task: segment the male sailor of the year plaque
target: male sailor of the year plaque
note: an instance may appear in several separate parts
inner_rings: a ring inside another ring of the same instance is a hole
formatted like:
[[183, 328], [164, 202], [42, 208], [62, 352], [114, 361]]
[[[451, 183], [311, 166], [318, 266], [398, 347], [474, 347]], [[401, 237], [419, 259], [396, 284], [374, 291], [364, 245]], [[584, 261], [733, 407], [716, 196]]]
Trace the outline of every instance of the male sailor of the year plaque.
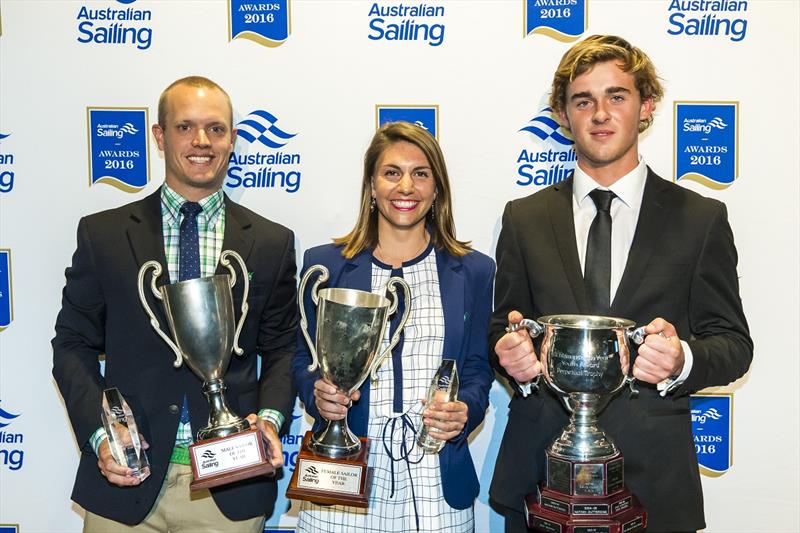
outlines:
[[608, 317], [575, 315], [552, 315], [510, 326], [509, 331], [525, 326], [533, 337], [544, 333], [540, 353], [545, 381], [563, 401], [571, 415], [569, 424], [546, 451], [546, 481], [524, 500], [528, 528], [549, 533], [633, 533], [646, 530], [647, 514], [634, 495], [624, 487], [624, 460], [619, 450], [598, 426], [598, 415], [616, 393], [628, 382], [633, 392], [633, 380], [627, 376], [631, 364], [629, 341], [640, 344], [645, 336], [643, 328], [633, 329], [635, 324], [629, 320]]
[[[348, 396], [358, 389], [371, 372], [374, 378], [378, 368], [397, 343], [410, 311], [410, 291], [405, 281], [397, 276], [389, 279], [387, 287], [392, 299], [373, 293], [351, 289], [329, 288], [318, 290], [319, 285], [328, 279], [328, 270], [320, 264], [309, 268], [301, 280], [298, 293], [301, 316], [301, 327], [314, 363], [307, 369], [312, 372], [319, 368], [321, 376]], [[349, 430], [346, 416], [343, 420], [329, 421], [320, 431], [306, 432], [287, 493], [289, 498], [325, 504], [339, 504], [367, 508], [371, 487], [371, 470], [368, 466], [369, 440], [364, 437], [358, 438]], [[384, 335], [387, 319], [398, 307], [397, 284], [404, 288], [405, 296], [405, 309], [398, 326], [386, 348], [378, 353]], [[317, 305], [316, 322], [316, 346], [310, 339], [303, 299], [307, 282], [314, 273], [320, 274], [311, 290], [312, 301]]]

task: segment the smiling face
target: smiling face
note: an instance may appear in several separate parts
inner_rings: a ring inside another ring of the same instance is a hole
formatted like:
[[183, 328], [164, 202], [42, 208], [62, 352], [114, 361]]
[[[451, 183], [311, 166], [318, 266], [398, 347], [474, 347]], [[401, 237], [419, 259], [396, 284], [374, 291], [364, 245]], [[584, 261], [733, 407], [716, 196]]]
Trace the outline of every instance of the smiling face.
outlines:
[[580, 167], [602, 185], [609, 185], [638, 166], [638, 138], [640, 121], [647, 119], [652, 113], [653, 103], [652, 99], [641, 100], [633, 75], [623, 71], [615, 61], [606, 61], [594, 65], [591, 69], [577, 77], [567, 86], [564, 110], [560, 114], [562, 122], [572, 133]]
[[232, 128], [230, 102], [224, 93], [214, 88], [196, 87], [188, 85], [177, 85], [169, 90], [166, 103], [167, 109], [164, 124], [157, 124], [151, 127], [158, 146], [164, 153], [166, 168], [165, 180], [168, 186], [188, 200], [197, 201], [215, 192], [222, 186], [237, 132]]
[[387, 231], [408, 230], [424, 231], [425, 218], [436, 196], [436, 182], [429, 162], [422, 150], [414, 144], [404, 141], [400, 141], [392, 144], [383, 152], [377, 162], [372, 179], [372, 195], [375, 199], [378, 212], [378, 235]]

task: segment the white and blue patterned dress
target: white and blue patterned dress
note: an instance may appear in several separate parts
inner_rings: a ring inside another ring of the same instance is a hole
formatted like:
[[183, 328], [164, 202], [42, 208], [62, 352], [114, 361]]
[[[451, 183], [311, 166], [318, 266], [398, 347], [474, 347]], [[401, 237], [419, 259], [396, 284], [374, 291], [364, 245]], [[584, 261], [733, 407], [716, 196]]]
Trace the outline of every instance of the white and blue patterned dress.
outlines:
[[[373, 469], [373, 486], [368, 509], [337, 505], [324, 507], [304, 500], [299, 511], [298, 530], [306, 532], [373, 532], [378, 533], [410, 531], [453, 533], [474, 531], [473, 508], [454, 509], [444, 501], [438, 455], [423, 453], [415, 444], [416, 433], [422, 426], [422, 401], [426, 396], [429, 385], [442, 360], [445, 324], [439, 287], [436, 256], [430, 244], [421, 255], [395, 270], [373, 258], [371, 292], [385, 294], [387, 282], [391, 276], [402, 276], [410, 286], [412, 297], [410, 316], [404, 330], [401, 353], [387, 358], [378, 371], [378, 383], [371, 385], [368, 436], [371, 441], [369, 464]], [[388, 327], [382, 348], [388, 345], [391, 331]]]

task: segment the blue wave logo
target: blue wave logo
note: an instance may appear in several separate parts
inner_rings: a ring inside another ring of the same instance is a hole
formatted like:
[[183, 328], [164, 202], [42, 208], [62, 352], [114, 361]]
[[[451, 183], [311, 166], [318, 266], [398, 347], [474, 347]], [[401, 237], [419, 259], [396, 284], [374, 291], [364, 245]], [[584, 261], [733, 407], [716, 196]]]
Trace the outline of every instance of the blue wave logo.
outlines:
[[10, 136], [12, 134], [4, 134], [0, 133], [0, 140], [2, 140]]
[[119, 3], [124, 4], [131, 4], [135, 2], [137, 0], [115, 0]]
[[238, 136], [250, 143], [258, 142], [269, 148], [277, 149], [286, 145], [297, 134], [290, 134], [277, 127], [276, 123], [278, 119], [270, 113], [264, 110], [255, 110], [249, 114], [241, 121], [237, 124]]
[[134, 127], [134, 125], [129, 122], [126, 122], [121, 128], [120, 126], [120, 131], [121, 131], [128, 134], [135, 134], [139, 132], [139, 130]]
[[723, 121], [720, 117], [716, 117], [707, 123], [711, 126], [721, 130], [725, 129], [728, 125], [728, 124]]
[[4, 428], [10, 425], [12, 421], [21, 415], [12, 414], [0, 408], [0, 428]]
[[545, 141], [549, 138], [562, 145], [567, 146], [573, 145], [574, 141], [560, 132], [561, 126], [553, 117], [552, 107], [545, 107], [535, 116], [529, 121], [527, 125], [519, 130], [531, 133], [543, 141]]

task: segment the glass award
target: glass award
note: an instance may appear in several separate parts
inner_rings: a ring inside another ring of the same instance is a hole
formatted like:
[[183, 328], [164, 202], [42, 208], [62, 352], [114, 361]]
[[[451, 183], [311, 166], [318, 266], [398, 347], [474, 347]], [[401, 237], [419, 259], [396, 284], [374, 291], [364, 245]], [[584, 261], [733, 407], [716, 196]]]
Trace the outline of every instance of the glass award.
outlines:
[[103, 395], [101, 417], [108, 438], [111, 451], [116, 462], [133, 470], [133, 475], [143, 481], [150, 475], [150, 467], [146, 453], [143, 448], [135, 419], [129, 405], [117, 388], [105, 389]]

